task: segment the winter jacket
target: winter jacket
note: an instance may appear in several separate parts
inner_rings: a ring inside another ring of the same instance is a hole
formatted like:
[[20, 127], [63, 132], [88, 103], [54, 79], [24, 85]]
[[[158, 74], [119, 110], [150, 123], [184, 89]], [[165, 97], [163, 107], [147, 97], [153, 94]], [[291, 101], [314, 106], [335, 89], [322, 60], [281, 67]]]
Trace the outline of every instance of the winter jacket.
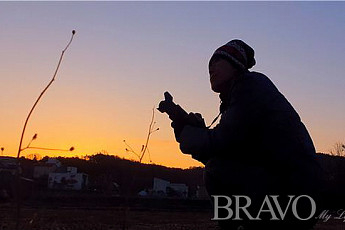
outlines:
[[308, 132], [297, 113], [288, 101], [278, 90], [270, 80], [264, 75], [260, 73], [248, 71], [237, 81], [232, 86], [227, 96], [223, 102], [223, 111], [218, 125], [211, 129], [195, 127], [188, 125], [184, 126], [179, 138], [180, 146], [181, 151], [206, 164], [206, 167], [210, 167], [211, 172], [214, 159], [229, 160], [245, 165], [263, 168], [270, 174], [274, 174], [281, 178], [287, 183], [297, 185], [306, 186], [306, 181], [312, 182], [313, 177], [318, 177], [320, 170], [316, 158], [315, 149], [311, 138]]

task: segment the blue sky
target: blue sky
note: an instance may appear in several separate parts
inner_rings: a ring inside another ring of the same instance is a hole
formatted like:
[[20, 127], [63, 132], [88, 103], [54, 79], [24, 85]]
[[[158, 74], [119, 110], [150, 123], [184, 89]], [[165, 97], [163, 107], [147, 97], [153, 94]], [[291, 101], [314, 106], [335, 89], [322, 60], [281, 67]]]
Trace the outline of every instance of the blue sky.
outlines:
[[[163, 91], [170, 90], [177, 102], [187, 110], [202, 113], [208, 124], [218, 114], [219, 97], [210, 90], [207, 69], [208, 60], [216, 48], [235, 38], [243, 39], [255, 49], [257, 64], [252, 70], [262, 72], [271, 79], [297, 110], [310, 132], [318, 151], [328, 152], [336, 141], [345, 142], [345, 110], [343, 102], [345, 98], [345, 62], [343, 56], [345, 52], [345, 2], [0, 2], [0, 21], [1, 37], [0, 73], [1, 79], [0, 106], [5, 109], [2, 113], [0, 121], [1, 133], [0, 144], [6, 147], [7, 154], [15, 153], [22, 124], [29, 109], [41, 90], [50, 79], [60, 54], [68, 40], [72, 29], [77, 29], [77, 35], [66, 55], [57, 80], [37, 109], [28, 128], [28, 138], [35, 132], [39, 133], [38, 145], [54, 145], [62, 146], [77, 145], [75, 154], [90, 154], [103, 150], [125, 157], [132, 157], [124, 154], [123, 138], [139, 148], [144, 141], [152, 110], [162, 98]], [[156, 121], [161, 130], [153, 135], [150, 149], [152, 160], [157, 163], [185, 167], [198, 164], [187, 156], [181, 155], [175, 142], [168, 118], [156, 112]]]

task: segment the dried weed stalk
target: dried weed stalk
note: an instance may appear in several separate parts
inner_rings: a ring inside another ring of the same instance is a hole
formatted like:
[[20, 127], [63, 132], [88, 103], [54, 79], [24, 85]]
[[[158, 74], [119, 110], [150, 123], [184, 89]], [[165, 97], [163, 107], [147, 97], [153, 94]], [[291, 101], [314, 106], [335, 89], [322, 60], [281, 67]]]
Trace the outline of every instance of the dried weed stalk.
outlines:
[[123, 140], [123, 141], [127, 147], [125, 150], [127, 151], [125, 152], [133, 153], [138, 159], [140, 163], [141, 163], [146, 152], [148, 152], [149, 154], [150, 163], [151, 161], [152, 163], [150, 154], [148, 147], [151, 134], [159, 130], [159, 128], [156, 128], [154, 127], [156, 123], [154, 120], [154, 108], [152, 111], [152, 117], [150, 122], [147, 136], [146, 141], [144, 145], [142, 145], [140, 153], [138, 153], [135, 151], [133, 149], [126, 141], [127, 140]]
[[[37, 134], [35, 134], [29, 144], [24, 148], [22, 148], [22, 145], [25, 132], [28, 122], [35, 108], [42, 97], [51, 85], [55, 79], [66, 51], [72, 42], [73, 39], [75, 34], [75, 30], [72, 30], [72, 35], [68, 43], [65, 48], [62, 52], [55, 71], [53, 76], [51, 80], [48, 84], [43, 90], [35, 102], [26, 118], [22, 132], [18, 149], [17, 158], [16, 182], [16, 201], [17, 205], [16, 220], [16, 230], [18, 230], [20, 225], [20, 194], [20, 169], [19, 160], [21, 152], [29, 148], [41, 149], [45, 149], [46, 150], [47, 148], [34, 147], [30, 147], [31, 142], [37, 138]], [[73, 147], [69, 149], [71, 152], [74, 148]], [[54, 149], [48, 149], [51, 150], [56, 150]]]

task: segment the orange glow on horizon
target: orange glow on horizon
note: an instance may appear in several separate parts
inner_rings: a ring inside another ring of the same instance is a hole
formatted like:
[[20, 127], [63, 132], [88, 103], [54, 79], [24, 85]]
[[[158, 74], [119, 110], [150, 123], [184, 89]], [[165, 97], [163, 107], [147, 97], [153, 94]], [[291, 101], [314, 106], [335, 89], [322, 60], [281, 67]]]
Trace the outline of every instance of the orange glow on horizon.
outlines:
[[[72, 151], [53, 151], [45, 150], [27, 149], [21, 152], [21, 156], [32, 158], [32, 156], [37, 154], [41, 158], [45, 156], [54, 157], [77, 157], [81, 158], [99, 153], [112, 155], [129, 160], [138, 161], [138, 157], [131, 153], [125, 151], [126, 147], [120, 139], [115, 144], [102, 146], [95, 143], [93, 144], [87, 141], [78, 141], [72, 147], [76, 148]], [[156, 140], [154, 139], [150, 141], [148, 148], [150, 149], [145, 154], [142, 163], [150, 164], [150, 163], [169, 167], [184, 168], [203, 166], [203, 164], [180, 152], [178, 145], [175, 141], [163, 140]], [[53, 145], [54, 142], [48, 142], [44, 143], [42, 141], [31, 146], [37, 146], [47, 148], [55, 147], [54, 148], [68, 149], [72, 146], [65, 144]], [[139, 154], [141, 146], [145, 141], [145, 139], [135, 139], [129, 142], [130, 146]], [[9, 154], [9, 152], [5, 147], [4, 155], [15, 157], [16, 156], [13, 152]]]

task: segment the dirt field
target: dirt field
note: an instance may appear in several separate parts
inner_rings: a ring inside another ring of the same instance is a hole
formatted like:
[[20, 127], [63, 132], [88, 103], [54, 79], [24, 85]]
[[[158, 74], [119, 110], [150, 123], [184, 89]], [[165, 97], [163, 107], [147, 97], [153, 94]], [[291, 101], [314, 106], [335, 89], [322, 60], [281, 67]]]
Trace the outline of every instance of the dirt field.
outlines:
[[[49, 208], [22, 208], [21, 217], [20, 229], [31, 230], [118, 230], [126, 229], [131, 230], [156, 230], [160, 229], [167, 230], [191, 230], [196, 229], [200, 230], [213, 229], [218, 229], [217, 224], [210, 220], [212, 217], [212, 213], [207, 211], [193, 211], [145, 210], [126, 208], [73, 208], [72, 207], [55, 209]], [[0, 230], [10, 230], [15, 229], [15, 208], [7, 207], [1, 207], [0, 212]], [[345, 230], [345, 222], [331, 219], [324, 223], [320, 221], [315, 228], [315, 230]]]
[[[172, 229], [216, 229], [216, 224], [210, 221], [211, 213], [205, 212], [196, 212], [176, 211], [172, 212], [166, 211], [161, 211], [133, 210], [128, 208], [104, 209], [75, 209], [71, 208], [61, 209], [52, 209], [24, 208], [22, 211], [21, 229], [70, 230], [96, 230], [127, 229], [135, 230], [144, 229], [163, 229], [167, 230]], [[2, 209], [0, 212], [0, 230], [9, 229], [14, 229], [14, 218], [15, 214], [13, 209]]]

